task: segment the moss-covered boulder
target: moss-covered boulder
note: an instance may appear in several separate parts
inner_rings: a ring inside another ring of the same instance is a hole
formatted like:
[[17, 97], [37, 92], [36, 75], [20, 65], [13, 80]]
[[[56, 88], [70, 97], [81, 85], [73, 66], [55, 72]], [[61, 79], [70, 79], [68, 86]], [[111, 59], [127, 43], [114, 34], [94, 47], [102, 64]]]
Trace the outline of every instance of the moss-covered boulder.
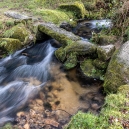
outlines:
[[71, 43], [72, 41], [76, 41], [80, 39], [80, 37], [76, 36], [71, 32], [69, 32], [61, 28], [60, 28], [54, 24], [52, 23], [41, 23], [43, 24], [39, 24], [38, 27], [39, 31], [48, 35], [60, 42], [63, 46], [65, 46]]
[[78, 61], [77, 58], [79, 55], [91, 54], [96, 52], [97, 47], [93, 44], [90, 43], [86, 41], [82, 41], [80, 40], [75, 42], [71, 41], [72, 42], [65, 47], [62, 47], [55, 51], [55, 54], [58, 59], [63, 62], [64, 62], [64, 66], [66, 69], [70, 69], [76, 66]]
[[10, 29], [5, 31], [3, 35], [5, 39], [6, 38], [12, 38], [17, 39], [21, 41], [22, 45], [26, 45], [30, 43], [30, 42], [34, 42], [35, 39], [32, 35], [29, 29], [27, 29], [27, 28], [24, 24], [20, 23], [21, 24], [18, 24]]
[[82, 71], [82, 72], [87, 78], [98, 79], [103, 80], [103, 75], [104, 77], [103, 71], [96, 68], [93, 64], [93, 60], [89, 59], [85, 59], [84, 61], [80, 63], [80, 67]]
[[22, 47], [22, 46], [21, 42], [17, 39], [9, 38], [0, 38], [0, 48], [5, 50], [9, 53], [10, 53], [14, 52]]
[[58, 10], [43, 9], [39, 9], [35, 11], [37, 12], [35, 13], [42, 15], [43, 20], [47, 22], [52, 22], [56, 24], [58, 24], [64, 21], [70, 21], [70, 19], [69, 14], [68, 16], [65, 12]]
[[105, 92], [108, 93], [113, 92], [117, 92], [118, 87], [122, 85], [128, 84], [129, 82], [129, 41], [125, 42], [127, 43], [124, 43], [120, 49], [116, 51], [112, 57], [107, 69], [105, 76], [104, 87]]
[[113, 45], [107, 45], [105, 46], [101, 46], [97, 47], [97, 51], [98, 57], [99, 59], [105, 61], [109, 59], [110, 59], [113, 54], [115, 50], [115, 46]]
[[107, 68], [108, 64], [108, 62], [107, 61], [103, 61], [98, 58], [94, 60], [93, 61], [93, 65], [97, 68], [101, 70], [105, 70]]
[[59, 8], [60, 9], [66, 11], [68, 11], [69, 13], [69, 11], [73, 13], [73, 15], [77, 18], [85, 18], [83, 17], [88, 16], [89, 13], [88, 12], [85, 8], [85, 7], [83, 3], [79, 1], [77, 1], [75, 2], [69, 3], [60, 5]]

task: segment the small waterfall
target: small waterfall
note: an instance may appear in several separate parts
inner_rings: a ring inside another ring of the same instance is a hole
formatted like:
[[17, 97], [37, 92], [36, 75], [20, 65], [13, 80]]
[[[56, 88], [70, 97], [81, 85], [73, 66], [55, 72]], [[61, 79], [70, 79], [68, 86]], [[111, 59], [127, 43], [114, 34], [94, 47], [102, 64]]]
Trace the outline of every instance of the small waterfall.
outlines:
[[36, 96], [41, 89], [50, 78], [50, 72], [49, 72], [53, 54], [56, 49], [57, 48], [52, 47], [49, 40], [45, 42], [40, 44], [36, 44], [35, 46], [25, 49], [18, 51], [12, 55], [0, 60], [0, 109], [0, 126], [6, 122], [15, 120], [13, 118], [13, 117], [17, 111], [25, 106], [29, 99], [31, 99]]

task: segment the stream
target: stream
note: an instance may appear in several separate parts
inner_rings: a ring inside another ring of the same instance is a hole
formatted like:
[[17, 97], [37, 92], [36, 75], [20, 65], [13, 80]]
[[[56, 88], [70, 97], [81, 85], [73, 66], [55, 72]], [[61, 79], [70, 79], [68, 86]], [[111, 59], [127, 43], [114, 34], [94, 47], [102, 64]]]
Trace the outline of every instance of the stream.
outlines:
[[96, 114], [98, 114], [104, 102], [104, 96], [102, 92], [102, 82], [96, 80], [89, 82], [80, 76], [79, 75], [77, 68], [67, 71], [64, 70], [62, 64], [58, 61], [54, 55], [54, 51], [59, 47], [54, 39], [51, 39], [44, 42], [39, 43], [24, 49], [20, 50], [9, 56], [0, 60], [0, 120], [0, 126], [4, 126], [3, 125], [8, 122], [12, 122], [17, 128], [22, 129], [27, 126], [31, 129], [36, 129], [45, 128], [49, 125], [51, 129], [58, 128], [60, 129], [71, 119], [69, 118], [80, 110], [86, 112], [90, 111]]

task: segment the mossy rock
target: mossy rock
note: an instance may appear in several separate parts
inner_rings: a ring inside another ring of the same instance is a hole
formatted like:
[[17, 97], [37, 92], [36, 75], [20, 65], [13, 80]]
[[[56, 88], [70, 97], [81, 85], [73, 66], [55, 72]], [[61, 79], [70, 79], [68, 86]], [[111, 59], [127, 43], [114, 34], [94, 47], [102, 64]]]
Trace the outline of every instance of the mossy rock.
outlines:
[[97, 51], [98, 57], [100, 60], [106, 61], [110, 59], [113, 54], [115, 50], [115, 46], [113, 45], [104, 45], [106, 46], [101, 46], [97, 47]]
[[104, 86], [104, 90], [106, 93], [117, 92], [117, 90], [119, 87], [119, 86], [123, 85], [128, 84], [129, 76], [129, 60], [128, 62], [129, 56], [129, 42], [126, 42], [126, 44], [125, 42], [119, 50], [116, 50], [116, 51], [112, 57], [107, 69], [105, 76]]
[[60, 42], [63, 46], [67, 46], [67, 45], [72, 43], [73, 42], [78, 40], [81, 39], [81, 38], [75, 35], [71, 32], [69, 32], [61, 28], [60, 28], [56, 25], [52, 23], [43, 23], [38, 25], [38, 29], [39, 31], [48, 35]]
[[88, 12], [85, 8], [84, 4], [82, 2], [78, 1], [70, 3], [66, 4], [63, 4], [59, 6], [59, 9], [66, 11], [68, 11], [69, 13], [69, 11], [73, 13], [76, 18], [80, 19], [81, 18], [85, 18], [83, 17], [88, 16]]
[[21, 48], [22, 46], [21, 42], [17, 39], [9, 38], [0, 38], [0, 46], [1, 48], [6, 50], [8, 53], [12, 53]]
[[95, 33], [91, 36], [93, 37], [90, 39], [93, 43], [101, 45], [105, 45], [114, 44], [117, 40], [116, 36], [103, 34], [99, 33], [97, 33], [99, 34]]
[[56, 24], [59, 24], [64, 21], [69, 21], [70, 19], [70, 18], [65, 12], [58, 10], [43, 9], [38, 10], [40, 9], [36, 10], [36, 13], [42, 15], [43, 20], [47, 22], [52, 22]]
[[70, 53], [67, 59], [64, 64], [64, 68], [68, 70], [75, 67], [77, 64], [77, 59], [76, 52], [72, 52], [74, 53]]
[[55, 51], [55, 54], [58, 59], [63, 62], [64, 62], [64, 65], [66, 69], [70, 69], [75, 67], [76, 66], [78, 61], [77, 60], [77, 56], [82, 55], [91, 54], [96, 52], [97, 47], [94, 45], [86, 41], [82, 41], [80, 40], [75, 42], [71, 41], [71, 43], [64, 47], [62, 47]]
[[6, 38], [12, 38], [20, 40], [22, 43], [22, 45], [26, 45], [29, 44], [29, 43], [34, 41], [34, 38], [31, 33], [24, 24], [21, 23], [17, 25], [8, 30], [5, 31], [3, 35], [5, 39]]
[[55, 55], [59, 61], [60, 60], [61, 62], [65, 62], [64, 61], [66, 57], [66, 53], [64, 49], [62, 48], [64, 47], [61, 47], [55, 51]]
[[107, 61], [103, 61], [98, 58], [93, 61], [93, 65], [97, 68], [101, 70], [105, 70], [107, 67], [108, 66], [108, 62]]
[[80, 67], [82, 72], [86, 77], [94, 79], [97, 79], [104, 80], [102, 79], [104, 75], [102, 70], [97, 69], [93, 64], [93, 60], [89, 59], [85, 59], [84, 61], [80, 63]]

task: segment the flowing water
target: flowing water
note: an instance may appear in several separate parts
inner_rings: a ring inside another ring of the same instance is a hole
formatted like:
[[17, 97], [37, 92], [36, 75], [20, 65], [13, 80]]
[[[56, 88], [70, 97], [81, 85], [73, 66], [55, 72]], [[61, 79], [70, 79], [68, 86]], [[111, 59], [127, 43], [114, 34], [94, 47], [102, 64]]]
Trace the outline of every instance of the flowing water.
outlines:
[[[62, 65], [54, 56], [54, 51], [59, 47], [53, 39], [52, 39], [18, 51], [11, 55], [7, 57], [0, 60], [0, 126], [3, 126], [6, 122], [10, 122], [17, 121], [18, 126], [19, 124], [19, 129], [23, 127], [23, 119], [29, 123], [30, 129], [39, 129], [44, 127], [43, 122], [44, 124], [43, 118], [46, 119], [46, 115], [42, 114], [47, 110], [56, 111], [56, 117], [52, 118], [57, 122], [62, 124], [62, 125], [66, 124], [69, 120], [70, 116], [74, 115], [79, 110], [86, 112], [90, 111], [94, 113], [99, 113], [100, 109], [103, 104], [104, 100], [104, 96], [102, 92], [102, 82], [98, 82], [97, 80], [93, 80], [90, 82], [80, 76], [78, 71], [76, 68], [72, 70], [66, 71], [63, 69]], [[26, 115], [28, 117], [21, 118], [18, 113], [23, 110], [27, 110]], [[91, 25], [90, 29], [96, 28], [96, 21], [91, 21], [90, 25]], [[102, 27], [106, 23], [103, 20], [98, 26]], [[34, 112], [37, 112], [38, 117], [33, 117]], [[32, 121], [40, 121], [40, 124], [35, 123]], [[111, 26], [109, 20], [107, 26], [107, 27]], [[88, 22], [83, 25], [87, 26]], [[16, 120], [16, 116], [18, 119]]]
[[[2, 124], [5, 122], [14, 120], [12, 116], [21, 108], [26, 104], [28, 100], [36, 95], [42, 89], [44, 85], [49, 79], [49, 75], [50, 63], [52, 60], [52, 55], [56, 48], [52, 47], [50, 43], [48, 41], [31, 48], [32, 49], [29, 48], [25, 50], [24, 49], [17, 52], [5, 58], [0, 60], [0, 108], [0, 124]], [[36, 84], [36, 83], [35, 79], [40, 81]], [[33, 83], [32, 85], [32, 81], [33, 79]]]

